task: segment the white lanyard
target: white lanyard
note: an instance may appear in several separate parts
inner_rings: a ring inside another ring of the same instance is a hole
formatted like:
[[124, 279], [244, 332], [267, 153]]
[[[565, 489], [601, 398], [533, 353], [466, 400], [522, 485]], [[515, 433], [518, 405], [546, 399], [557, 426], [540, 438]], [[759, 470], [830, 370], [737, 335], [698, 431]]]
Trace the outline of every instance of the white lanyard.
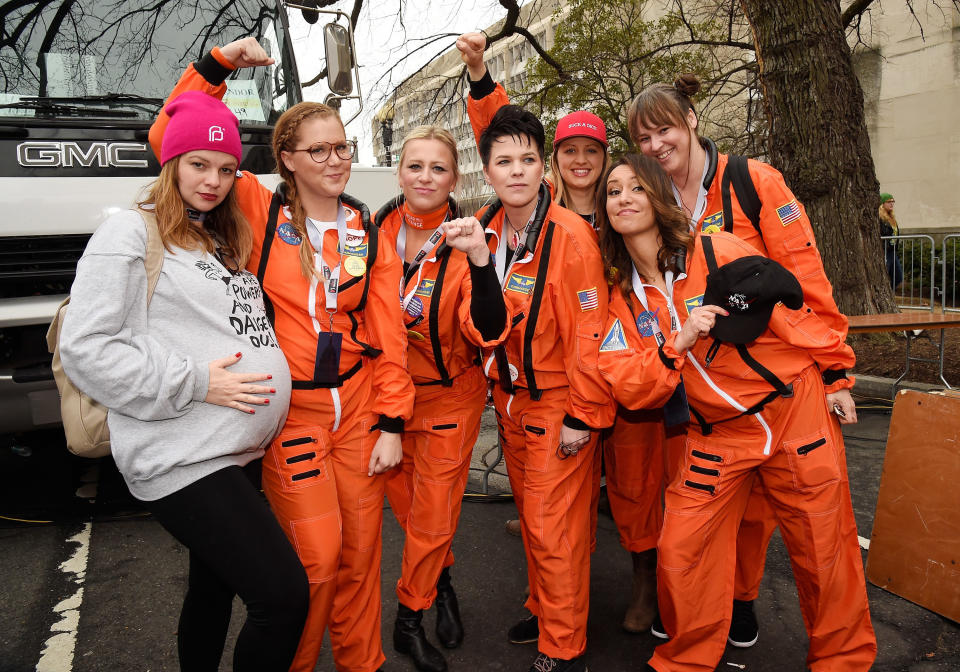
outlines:
[[[672, 270], [667, 270], [664, 274], [664, 278], [666, 286], [667, 309], [670, 317], [670, 324], [671, 334], [680, 330], [679, 318], [676, 313], [673, 301], [674, 274]], [[644, 311], [649, 312], [649, 307], [644, 287], [635, 266], [633, 266], [632, 273], [632, 281], [633, 289], [644, 309]], [[651, 314], [651, 328], [658, 345], [662, 346], [666, 341], [657, 319]]]
[[[343, 252], [347, 246], [348, 238], [345, 209], [343, 205], [339, 204], [336, 226], [338, 237], [339, 247], [337, 251], [339, 257], [336, 267], [332, 269], [328, 266], [323, 257], [323, 238], [326, 231], [334, 227], [330, 226], [321, 227], [311, 219], [307, 218], [308, 235], [315, 251], [314, 256], [315, 267], [323, 279], [325, 298], [325, 308], [330, 318], [331, 331], [332, 327], [333, 314], [337, 312], [340, 272], [341, 274]], [[309, 308], [316, 327], [319, 331], [315, 313], [315, 286], [318, 280], [314, 279], [311, 285]], [[364, 235], [358, 234], [361, 241]]]
[[[703, 184], [708, 170], [710, 161], [708, 156], [705, 162], [699, 183], [699, 188], [696, 201], [690, 217], [690, 228], [691, 232], [695, 231], [701, 218], [704, 214], [707, 203], [707, 196], [708, 190]], [[684, 204], [679, 191], [675, 183], [671, 180], [672, 189], [678, 206], [683, 208]]]
[[[530, 229], [539, 206], [539, 200], [536, 206], [518, 239], [518, 243], [508, 264], [506, 258], [508, 247], [505, 234], [500, 236], [496, 253], [495, 268], [502, 287], [510, 274], [512, 267], [518, 260], [518, 254], [525, 245], [528, 235]], [[505, 212], [504, 219], [501, 230], [505, 233], [508, 224]], [[501, 267], [504, 269], [502, 273], [500, 271]]]
[[[423, 268], [421, 263], [427, 255], [437, 247], [443, 235], [442, 224], [436, 228], [411, 261], [407, 271], [401, 280], [400, 294], [402, 310], [405, 310], [416, 292], [420, 282]], [[402, 260], [405, 253], [406, 234], [405, 220], [402, 221], [397, 241], [397, 252]], [[410, 270], [417, 268], [416, 281], [410, 291], [403, 294], [409, 281]]]

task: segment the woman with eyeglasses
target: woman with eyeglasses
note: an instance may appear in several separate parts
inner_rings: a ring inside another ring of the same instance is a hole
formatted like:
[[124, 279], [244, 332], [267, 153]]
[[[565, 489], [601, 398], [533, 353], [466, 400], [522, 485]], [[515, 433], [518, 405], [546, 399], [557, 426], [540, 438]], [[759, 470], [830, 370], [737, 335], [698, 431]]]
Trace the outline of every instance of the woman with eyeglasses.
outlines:
[[[286, 425], [267, 451], [263, 471], [264, 488], [274, 512], [300, 556], [310, 583], [310, 609], [292, 671], [314, 670], [325, 630], [329, 630], [335, 667], [342, 672], [374, 672], [384, 661], [380, 631], [381, 522], [386, 473], [402, 459], [401, 433], [413, 410], [414, 389], [406, 365], [406, 336], [397, 295], [402, 268], [394, 248], [381, 239], [365, 205], [344, 193], [356, 147], [346, 140], [343, 124], [334, 110], [320, 103], [299, 103], [283, 113], [274, 127], [273, 150], [282, 182], [274, 194], [245, 171], [237, 179], [237, 196], [252, 229], [253, 249], [246, 267], [260, 278], [278, 341], [289, 363], [293, 390]], [[272, 60], [252, 37], [215, 49], [186, 71], [169, 98], [174, 101], [186, 91], [198, 89], [219, 97], [227, 91], [223, 81], [236, 68], [271, 64]], [[151, 130], [151, 142], [156, 150], [168, 119], [164, 110]]]
[[[202, 92], [187, 92], [167, 107], [167, 129], [158, 153], [162, 171], [135, 209], [111, 215], [96, 231], [79, 262], [60, 341], [62, 363], [71, 381], [107, 407], [113, 457], [131, 492], [189, 552], [189, 583], [176, 633], [181, 670], [216, 670], [223, 652], [234, 596], [239, 595], [247, 607], [247, 617], [237, 639], [233, 656], [233, 670], [286, 672], [296, 652], [309, 601], [307, 577], [295, 552], [260, 493], [261, 457], [284, 424], [290, 395], [290, 372], [268, 319], [257, 277], [242, 268], [252, 249], [250, 226], [238, 203], [235, 174], [242, 154], [237, 119], [223, 103]], [[147, 275], [158, 253], [163, 255], [159, 275]], [[216, 125], [223, 133], [212, 136], [206, 131]], [[252, 325], [241, 333], [236, 321]]]

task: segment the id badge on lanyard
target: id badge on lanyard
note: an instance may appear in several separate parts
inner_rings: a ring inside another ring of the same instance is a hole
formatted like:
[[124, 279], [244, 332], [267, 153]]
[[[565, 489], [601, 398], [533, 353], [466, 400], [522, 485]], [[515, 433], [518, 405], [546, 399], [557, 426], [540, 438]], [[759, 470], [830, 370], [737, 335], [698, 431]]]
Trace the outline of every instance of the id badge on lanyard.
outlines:
[[311, 312], [317, 333], [317, 346], [315, 359], [314, 382], [326, 385], [335, 385], [339, 380], [339, 371], [343, 337], [342, 333], [333, 331], [333, 316], [337, 312], [340, 274], [343, 264], [342, 255], [347, 243], [347, 233], [345, 209], [341, 203], [337, 217], [338, 251], [340, 258], [335, 268], [331, 269], [323, 258], [323, 236], [325, 231], [317, 231], [320, 235], [315, 254], [315, 264], [321, 275], [325, 296], [325, 310], [329, 318], [328, 330], [324, 331], [314, 315], [315, 302], [311, 301]]
[[[668, 401], [663, 406], [664, 421], [667, 428], [688, 423], [690, 419], [689, 406], [682, 377]], [[667, 290], [667, 308], [670, 319], [671, 332], [678, 331], [680, 325], [673, 303], [673, 292], [674, 276], [673, 272], [668, 270], [664, 273]], [[646, 313], [650, 313], [645, 290], [637, 272], [634, 267], [632, 280], [634, 292], [640, 301]], [[657, 319], [651, 314], [650, 319], [651, 329], [659, 347], [663, 347], [666, 341]]]
[[[423, 269], [422, 262], [437, 246], [443, 236], [442, 224], [436, 228], [415, 256], [401, 280], [400, 290], [401, 310], [406, 311], [414, 296], [419, 286]], [[398, 237], [397, 250], [402, 259], [404, 255], [405, 237], [405, 230], [402, 226]], [[416, 279], [411, 290], [405, 293], [406, 287], [415, 270]]]

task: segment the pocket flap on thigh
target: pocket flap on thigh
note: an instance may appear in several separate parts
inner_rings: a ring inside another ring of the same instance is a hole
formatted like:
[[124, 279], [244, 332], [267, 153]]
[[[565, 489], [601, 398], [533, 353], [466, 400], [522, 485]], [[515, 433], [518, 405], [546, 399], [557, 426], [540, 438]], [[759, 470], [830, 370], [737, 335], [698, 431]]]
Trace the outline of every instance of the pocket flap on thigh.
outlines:
[[294, 429], [283, 433], [277, 437], [271, 445], [269, 452], [280, 475], [285, 489], [298, 489], [307, 487], [327, 479], [327, 472], [324, 462], [329, 450], [329, 433], [321, 426]]
[[797, 490], [813, 490], [837, 482], [840, 478], [836, 447], [827, 432], [819, 432], [784, 442], [783, 446], [786, 453], [794, 481]]

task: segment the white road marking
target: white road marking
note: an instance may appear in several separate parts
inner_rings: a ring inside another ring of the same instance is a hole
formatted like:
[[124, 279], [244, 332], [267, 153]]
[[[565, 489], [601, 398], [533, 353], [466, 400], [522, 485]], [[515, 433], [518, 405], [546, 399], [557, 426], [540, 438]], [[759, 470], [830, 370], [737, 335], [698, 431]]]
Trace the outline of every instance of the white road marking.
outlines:
[[70, 672], [73, 667], [73, 658], [76, 645], [80, 608], [83, 596], [83, 588], [88, 560], [92, 523], [87, 522], [79, 533], [67, 539], [67, 543], [79, 544], [71, 557], [59, 566], [61, 572], [74, 575], [72, 581], [78, 586], [74, 594], [60, 601], [53, 609], [61, 619], [51, 626], [52, 636], [46, 641], [36, 668], [36, 672]]
[[858, 539], [860, 547], [865, 550], [869, 550], [870, 544], [870, 540], [861, 536], [858, 536]]
[[[53, 609], [60, 619], [51, 626], [52, 636], [47, 639], [34, 672], [72, 672], [77, 638], [80, 610], [82, 603], [92, 528], [92, 522], [87, 522], [79, 533], [67, 539], [66, 542], [78, 544], [71, 557], [62, 563], [58, 568], [64, 573], [73, 575], [72, 582], [77, 585], [76, 591], [70, 596], [60, 601]], [[82, 484], [76, 493], [77, 498], [96, 499], [99, 471], [99, 465], [93, 462], [84, 471], [80, 478]]]

